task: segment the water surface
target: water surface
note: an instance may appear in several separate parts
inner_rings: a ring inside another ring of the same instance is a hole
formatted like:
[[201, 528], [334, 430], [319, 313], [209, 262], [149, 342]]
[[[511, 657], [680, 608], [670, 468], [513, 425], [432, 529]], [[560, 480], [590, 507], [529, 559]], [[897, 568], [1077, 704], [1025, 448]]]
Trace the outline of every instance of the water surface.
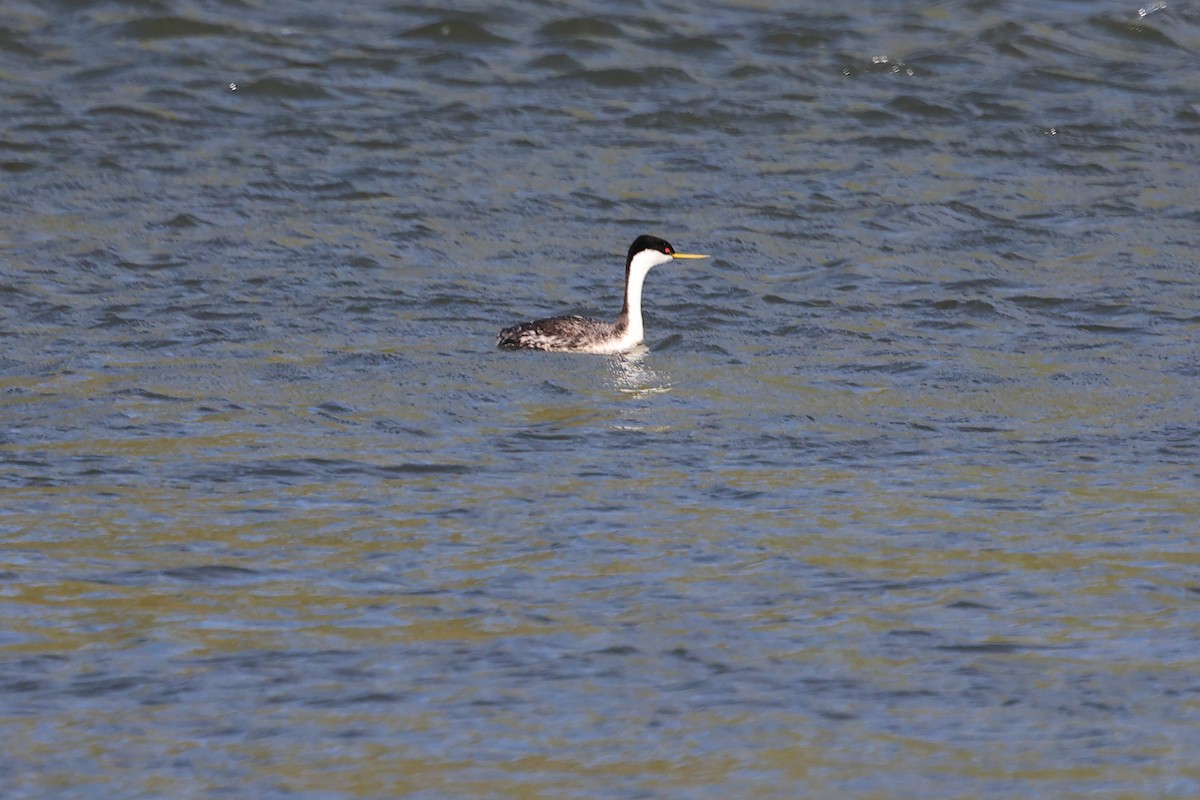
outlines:
[[[4, 611], [0, 634], [0, 787], [5, 797], [1192, 797], [1200, 794], [1200, 621], [1197, 225], [1200, 17], [1192, 3], [876, 3], [779, 11], [752, 3], [521, 3], [444, 9], [401, 3], [166, 2], [22, 3], [0, 11], [0, 338], [0, 589]], [[495, 351], [494, 332], [518, 320], [568, 311], [615, 317], [624, 249], [642, 232], [713, 259], [656, 268], [646, 282], [647, 351], [629, 359]]]

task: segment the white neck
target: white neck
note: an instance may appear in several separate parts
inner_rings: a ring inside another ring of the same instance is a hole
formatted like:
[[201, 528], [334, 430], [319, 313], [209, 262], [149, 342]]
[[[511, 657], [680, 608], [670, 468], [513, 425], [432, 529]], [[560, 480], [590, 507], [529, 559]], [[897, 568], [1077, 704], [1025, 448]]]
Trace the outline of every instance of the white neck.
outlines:
[[621, 315], [617, 320], [616, 327], [620, 333], [618, 338], [607, 340], [588, 347], [589, 352], [610, 354], [626, 352], [642, 342], [644, 333], [641, 309], [642, 289], [646, 275], [652, 267], [672, 260], [672, 256], [653, 250], [646, 250], [636, 254], [629, 263], [626, 279], [625, 299]]
[[652, 267], [672, 260], [670, 255], [651, 250], [645, 250], [635, 255], [630, 264], [625, 293], [625, 308], [627, 324], [622, 340], [631, 346], [642, 341], [644, 333], [641, 306], [642, 291], [645, 278]]
[[625, 292], [625, 307], [627, 314], [627, 324], [624, 338], [631, 340], [635, 343], [643, 341], [644, 332], [641, 308], [641, 297], [644, 280], [648, 270], [638, 270], [634, 264], [631, 268]]

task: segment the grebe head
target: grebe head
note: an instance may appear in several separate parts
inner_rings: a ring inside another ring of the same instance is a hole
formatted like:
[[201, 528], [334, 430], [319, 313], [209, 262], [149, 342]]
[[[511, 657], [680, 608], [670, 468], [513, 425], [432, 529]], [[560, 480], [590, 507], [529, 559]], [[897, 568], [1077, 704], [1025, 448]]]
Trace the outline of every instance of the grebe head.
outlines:
[[706, 258], [706, 255], [676, 252], [670, 243], [660, 238], [649, 235], [640, 235], [631, 245], [627, 256], [626, 269], [627, 281], [632, 273], [636, 273], [641, 278], [653, 267], [675, 259], [695, 259]]

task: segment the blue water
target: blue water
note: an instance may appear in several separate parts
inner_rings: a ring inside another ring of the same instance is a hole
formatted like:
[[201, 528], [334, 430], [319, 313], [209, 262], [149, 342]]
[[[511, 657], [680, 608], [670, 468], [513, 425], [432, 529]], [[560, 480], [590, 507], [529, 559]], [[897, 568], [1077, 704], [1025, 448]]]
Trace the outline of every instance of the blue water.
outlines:
[[[448, 10], [389, 4], [165, 2], [23, 4], [0, 10], [0, 533], [0, 792], [6, 798], [161, 797], [1191, 797], [1200, 795], [1200, 641], [1197, 226], [1200, 16], [1191, 3], [880, 3], [781, 11], [746, 4], [520, 3]], [[656, 267], [645, 284], [646, 350], [628, 358], [497, 351], [494, 333], [513, 322], [558, 313], [616, 316], [624, 251], [643, 232], [713, 258]]]

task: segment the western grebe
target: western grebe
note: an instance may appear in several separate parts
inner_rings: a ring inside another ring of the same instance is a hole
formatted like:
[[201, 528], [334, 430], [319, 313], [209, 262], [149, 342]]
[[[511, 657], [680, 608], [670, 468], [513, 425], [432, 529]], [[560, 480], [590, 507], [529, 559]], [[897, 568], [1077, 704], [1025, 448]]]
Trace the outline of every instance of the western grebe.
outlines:
[[677, 259], [703, 259], [708, 255], [679, 253], [664, 239], [642, 234], [630, 246], [626, 260], [624, 304], [616, 321], [610, 322], [579, 316], [560, 316], [523, 323], [503, 329], [498, 335], [497, 345], [502, 348], [611, 354], [627, 351], [642, 342], [644, 334], [641, 311], [641, 296], [644, 279], [652, 267]]

